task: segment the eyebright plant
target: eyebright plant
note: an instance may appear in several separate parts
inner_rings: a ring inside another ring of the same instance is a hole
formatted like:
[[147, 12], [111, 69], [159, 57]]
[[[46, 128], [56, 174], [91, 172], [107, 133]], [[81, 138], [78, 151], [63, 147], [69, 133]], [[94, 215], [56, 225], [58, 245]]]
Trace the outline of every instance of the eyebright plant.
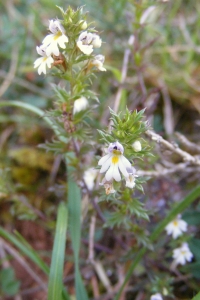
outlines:
[[[90, 120], [94, 118], [93, 110], [97, 105], [99, 100], [93, 91], [89, 90], [89, 83], [91, 84], [95, 74], [106, 71], [104, 64], [105, 57], [99, 51], [102, 45], [102, 40], [97, 31], [88, 24], [81, 8], [75, 11], [70, 7], [65, 11], [58, 7], [64, 19], [49, 20], [49, 33], [43, 40], [41, 46], [37, 46], [37, 51], [42, 57], [35, 60], [34, 67], [38, 69], [38, 74], [49, 73], [63, 80], [62, 85], [54, 86], [55, 96], [54, 109], [46, 113], [51, 119], [58, 137], [53, 142], [40, 146], [48, 150], [64, 154], [68, 157], [73, 170], [73, 175], [83, 188], [84, 193], [86, 188], [92, 194], [96, 189], [100, 195], [99, 202], [110, 200], [114, 205], [115, 211], [110, 213], [105, 222], [108, 227], [121, 226], [125, 229], [136, 233], [137, 242], [150, 246], [144, 229], [139, 225], [138, 220], [144, 219], [148, 221], [149, 217], [143, 203], [134, 196], [136, 190], [143, 192], [142, 184], [146, 181], [137, 175], [137, 163], [151, 155], [149, 146], [143, 135], [148, 128], [148, 125], [144, 118], [144, 110], [130, 112], [128, 107], [124, 113], [117, 113], [110, 109], [110, 130], [102, 130], [96, 127], [101, 137], [101, 145], [99, 145], [100, 140], [95, 138], [96, 134]], [[95, 148], [97, 152], [104, 147], [107, 152], [98, 160], [93, 159]], [[99, 168], [100, 166], [100, 187], [96, 182], [98, 174], [91, 171]], [[66, 87], [63, 87], [63, 82], [66, 82]], [[83, 162], [87, 160], [87, 166]]]
[[[143, 184], [146, 180], [137, 174], [141, 162], [151, 156], [151, 149], [148, 142], [144, 138], [144, 134], [149, 127], [144, 117], [144, 110], [139, 111], [130, 111], [127, 107], [125, 111], [118, 113], [110, 109], [111, 116], [109, 129], [93, 128], [99, 124], [94, 122], [94, 110], [99, 104], [99, 100], [94, 92], [89, 87], [93, 82], [95, 74], [106, 71], [104, 64], [105, 58], [100, 52], [102, 40], [98, 32], [87, 23], [86, 16], [81, 8], [75, 11], [70, 7], [65, 11], [59, 7], [63, 19], [53, 19], [49, 21], [49, 32], [43, 40], [41, 45], [36, 47], [37, 52], [41, 57], [36, 59], [34, 66], [40, 75], [50, 74], [60, 79], [62, 84], [53, 87], [55, 94], [55, 100], [52, 110], [48, 111], [45, 116], [50, 117], [56, 136], [53, 141], [40, 146], [47, 150], [63, 154], [67, 162], [67, 167], [70, 171], [70, 175], [80, 187], [82, 194], [97, 198], [96, 205], [101, 205], [101, 201], [109, 201], [112, 205], [112, 210], [107, 217], [103, 217], [106, 226], [111, 227], [117, 226], [133, 235], [137, 242], [137, 247], [142, 244], [149, 248], [153, 248], [148, 238], [145, 226], [141, 226], [141, 222], [149, 221], [148, 213], [144, 206], [144, 202], [137, 198], [143, 191]], [[140, 191], [136, 198], [136, 190]], [[76, 254], [76, 269], [78, 257]], [[100, 133], [97, 137], [96, 130]], [[102, 154], [97, 157], [97, 153]]]

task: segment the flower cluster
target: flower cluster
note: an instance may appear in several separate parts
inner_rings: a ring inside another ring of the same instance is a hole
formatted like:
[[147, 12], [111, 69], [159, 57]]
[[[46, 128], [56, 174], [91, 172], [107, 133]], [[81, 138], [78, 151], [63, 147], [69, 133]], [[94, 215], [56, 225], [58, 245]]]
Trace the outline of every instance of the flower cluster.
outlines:
[[46, 36], [43, 40], [42, 44], [40, 47], [36, 47], [38, 54], [42, 56], [42, 57], [37, 59], [34, 63], [34, 68], [38, 68], [38, 71], [39, 75], [42, 73], [46, 74], [46, 67], [51, 68], [54, 62], [53, 55], [58, 56], [59, 56], [60, 50], [59, 52], [59, 47], [63, 49], [67, 48], [66, 47], [66, 43], [68, 43], [68, 37], [66, 36], [64, 27], [61, 24], [59, 20], [50, 20], [49, 25], [49, 29], [51, 33]]
[[[187, 223], [183, 220], [181, 219], [181, 215], [178, 215], [175, 219], [166, 226], [165, 229], [168, 235], [172, 235], [173, 239], [177, 239], [180, 236], [185, 232], [187, 231]], [[191, 252], [187, 243], [182, 243], [181, 247], [177, 248], [173, 250], [173, 256], [175, 265], [179, 264], [184, 265], [187, 261], [189, 262], [192, 260], [193, 256], [192, 252]]]
[[[57, 20], [49, 20], [49, 29], [50, 33], [43, 40], [41, 46], [37, 46], [36, 49], [39, 55], [43, 56], [39, 58], [34, 62], [34, 68], [38, 68], [39, 76], [42, 73], [46, 74], [46, 67], [50, 68], [54, 65], [57, 65], [60, 60], [58, 59], [60, 54], [63, 55], [64, 54], [63, 50], [61, 53], [59, 49], [65, 50], [67, 45], [70, 41], [65, 29], [60, 20], [56, 19]], [[97, 55], [91, 57], [91, 54], [95, 48], [101, 47], [102, 41], [100, 37], [95, 33], [88, 32], [86, 31], [81, 32], [77, 38], [73, 37], [78, 40], [73, 41], [73, 45], [78, 49], [84, 54], [90, 57], [85, 59], [87, 64], [87, 69], [92, 69], [90, 68], [95, 67], [101, 71], [106, 71], [103, 65], [105, 59], [103, 55]], [[80, 24], [80, 30], [83, 30], [87, 28], [87, 24], [85, 21]]]
[[108, 194], [116, 192], [115, 191], [113, 187], [113, 179], [118, 182], [121, 181], [121, 176], [120, 171], [125, 178], [126, 182], [126, 186], [130, 188], [134, 188], [135, 186], [135, 178], [137, 177], [135, 168], [133, 168], [131, 164], [127, 159], [127, 158], [123, 156], [124, 151], [124, 147], [117, 141], [115, 142], [110, 144], [107, 150], [108, 154], [107, 154], [99, 160], [98, 165], [101, 166], [100, 173], [104, 173], [106, 172], [105, 176], [103, 179], [101, 184], [103, 184], [106, 190], [107, 195]]

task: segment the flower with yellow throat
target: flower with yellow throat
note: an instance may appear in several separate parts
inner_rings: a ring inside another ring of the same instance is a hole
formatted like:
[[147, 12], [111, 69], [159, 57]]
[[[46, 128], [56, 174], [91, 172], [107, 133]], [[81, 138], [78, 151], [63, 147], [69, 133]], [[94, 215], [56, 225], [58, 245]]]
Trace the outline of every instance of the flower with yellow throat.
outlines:
[[106, 172], [105, 177], [106, 181], [110, 181], [113, 179], [119, 182], [121, 180], [121, 176], [120, 171], [124, 176], [126, 179], [129, 175], [127, 169], [131, 169], [131, 164], [123, 155], [124, 149], [122, 145], [117, 141], [115, 142], [110, 144], [108, 148], [108, 154], [101, 158], [97, 164], [101, 166], [100, 173], [102, 173]]

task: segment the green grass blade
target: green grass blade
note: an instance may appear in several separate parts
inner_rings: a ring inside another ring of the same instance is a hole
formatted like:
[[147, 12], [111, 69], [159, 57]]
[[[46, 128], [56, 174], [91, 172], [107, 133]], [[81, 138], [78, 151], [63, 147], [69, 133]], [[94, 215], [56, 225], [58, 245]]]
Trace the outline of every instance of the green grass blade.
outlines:
[[191, 299], [193, 300], [200, 300], [200, 291], [196, 296]]
[[79, 299], [84, 300], [88, 300], [88, 298], [86, 290], [83, 283], [79, 269], [79, 252], [80, 248], [81, 228], [81, 195], [79, 187], [77, 185], [69, 175], [68, 178], [68, 196], [69, 218], [69, 226], [74, 254], [75, 266], [75, 279], [76, 295], [76, 299], [79, 300]]
[[0, 236], [7, 240], [17, 248], [19, 249], [21, 253], [22, 253], [34, 262], [44, 273], [49, 274], [49, 268], [44, 262], [33, 248], [26, 242], [20, 241], [20, 239], [16, 237], [12, 234], [8, 232], [1, 227], [0, 228]]
[[[177, 204], [166, 217], [163, 221], [162, 220], [153, 232], [150, 237], [150, 241], [153, 242], [157, 239], [164, 229], [166, 225], [174, 219], [177, 215], [183, 211], [194, 201], [200, 196], [200, 185], [199, 185], [189, 193], [183, 200], [183, 201]], [[142, 248], [138, 253], [134, 259], [134, 260], [130, 266], [123, 283], [118, 293], [114, 299], [119, 300], [122, 292], [124, 288], [129, 280], [136, 266], [140, 261], [146, 252], [148, 248]]]
[[68, 212], [66, 205], [63, 203], [61, 203], [58, 208], [58, 213], [56, 227], [56, 231], [54, 241], [51, 263], [49, 280], [48, 289], [48, 300], [63, 300], [63, 296], [62, 292], [63, 288], [63, 270], [65, 254], [66, 234], [67, 234]]

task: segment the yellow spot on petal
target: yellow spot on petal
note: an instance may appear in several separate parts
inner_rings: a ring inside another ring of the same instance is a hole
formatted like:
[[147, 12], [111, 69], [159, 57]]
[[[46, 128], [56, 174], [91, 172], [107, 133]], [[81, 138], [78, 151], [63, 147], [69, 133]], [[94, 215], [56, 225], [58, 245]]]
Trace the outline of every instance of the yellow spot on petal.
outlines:
[[47, 57], [44, 57], [43, 60], [43, 62], [47, 60]]
[[53, 40], [57, 40], [62, 34], [63, 33], [59, 32], [54, 36]]
[[117, 156], [113, 156], [112, 159], [112, 163], [114, 164], [118, 163], [119, 159], [119, 157]]
[[178, 222], [175, 220], [174, 222], [173, 220], [173, 225], [176, 226], [178, 226]]
[[112, 153], [114, 154], [121, 155], [121, 151], [117, 150], [113, 150]]

